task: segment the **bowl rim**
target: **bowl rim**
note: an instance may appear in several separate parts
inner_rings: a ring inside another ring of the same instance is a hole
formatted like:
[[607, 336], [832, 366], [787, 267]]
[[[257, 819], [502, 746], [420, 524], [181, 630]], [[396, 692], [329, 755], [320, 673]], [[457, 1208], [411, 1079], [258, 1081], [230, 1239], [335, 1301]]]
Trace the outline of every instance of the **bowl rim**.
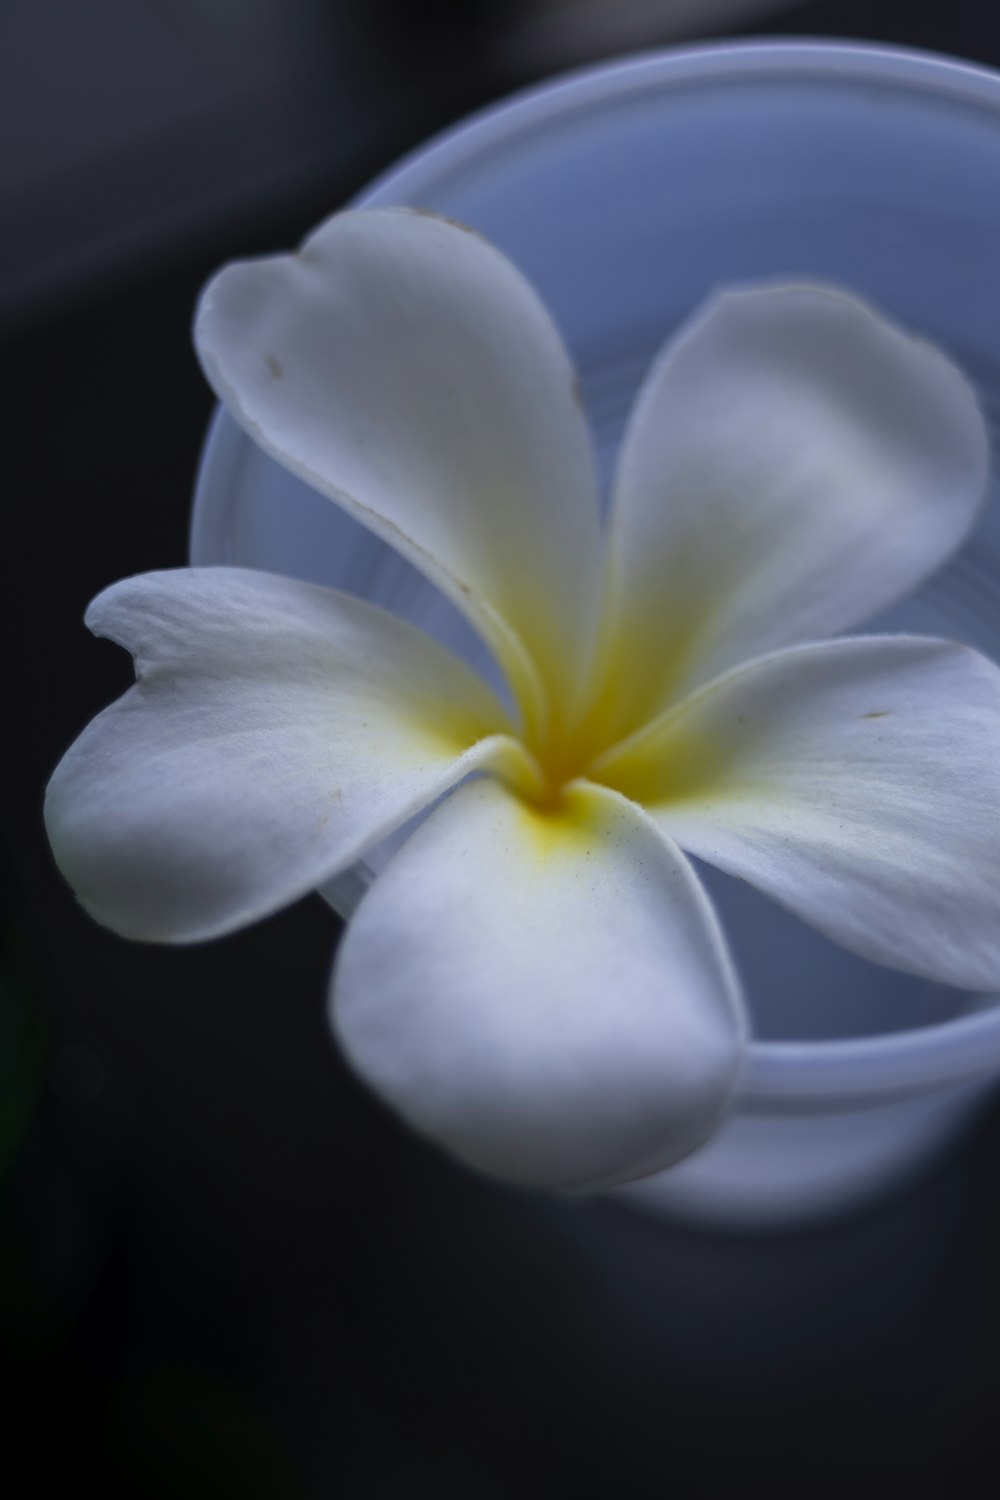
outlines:
[[[467, 172], [477, 161], [577, 114], [676, 85], [741, 83], [751, 81], [800, 84], [805, 79], [904, 90], [987, 110], [1000, 120], [1000, 73], [928, 51], [843, 40], [788, 40], [738, 40], [651, 51], [577, 68], [504, 97], [443, 130], [395, 162], [352, 199], [349, 206], [370, 208], [417, 202], [456, 169]], [[769, 1108], [779, 1104], [848, 1108], [884, 1104], [928, 1091], [983, 1082], [1000, 1069], [1000, 1004], [989, 1010], [907, 1030], [832, 1041], [750, 1041], [736, 1097], [739, 1106]], [[192, 514], [190, 553], [192, 564], [228, 561], [228, 505], [218, 500], [234, 490], [220, 479], [236, 473], [249, 441], [219, 405], [210, 422], [198, 467]]]
[[836, 39], [806, 40], [790, 37], [771, 40], [744, 39], [649, 50], [575, 68], [511, 93], [443, 129], [384, 169], [351, 200], [352, 208], [399, 204], [403, 185], [409, 198], [456, 167], [466, 168], [471, 155], [480, 156], [567, 117], [619, 99], [662, 90], [663, 86], [761, 81], [801, 83], [805, 79], [899, 87], [1000, 113], [1000, 72], [928, 50]]

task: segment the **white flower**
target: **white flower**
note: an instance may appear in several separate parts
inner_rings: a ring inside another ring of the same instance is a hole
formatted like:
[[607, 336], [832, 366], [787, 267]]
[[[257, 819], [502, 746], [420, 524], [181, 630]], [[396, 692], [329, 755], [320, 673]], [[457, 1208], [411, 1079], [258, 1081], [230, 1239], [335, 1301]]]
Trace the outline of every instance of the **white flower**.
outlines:
[[479, 1168], [528, 1184], [592, 1189], [671, 1165], [711, 1134], [734, 1088], [746, 1034], [740, 990], [717, 919], [682, 849], [745, 878], [855, 953], [969, 989], [1000, 985], [1000, 671], [966, 647], [903, 636], [828, 640], [916, 585], [964, 539], [985, 487], [988, 449], [975, 399], [951, 363], [844, 294], [802, 285], [718, 295], [655, 362], [624, 438], [607, 535], [602, 537], [591, 455], [569, 360], [545, 311], [517, 271], [480, 237], [434, 217], [395, 209], [335, 216], [296, 255], [228, 267], [207, 287], [196, 324], [199, 352], [217, 394], [257, 442], [412, 560], [470, 618], [506, 671], [516, 712], [439, 644], [369, 604], [297, 581], [225, 567], [158, 573], [117, 583], [91, 605], [88, 625], [134, 652], [138, 683], [72, 746], [50, 783], [46, 817], [57, 859], [91, 914], [123, 935], [176, 942], [210, 938], [262, 917], [329, 879], [449, 790], [367, 893], [343, 940], [333, 980], [333, 1024], [353, 1065], [409, 1121]]

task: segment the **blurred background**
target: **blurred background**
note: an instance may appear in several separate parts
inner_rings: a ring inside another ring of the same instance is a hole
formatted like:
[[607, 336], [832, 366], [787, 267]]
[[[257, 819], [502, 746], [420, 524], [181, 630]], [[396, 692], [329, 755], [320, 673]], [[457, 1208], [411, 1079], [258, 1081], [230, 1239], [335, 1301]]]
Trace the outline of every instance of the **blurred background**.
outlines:
[[0, 383], [10, 715], [6, 718], [0, 975], [0, 1418], [8, 1494], [94, 1484], [104, 1495], [378, 1499], [424, 1491], [448, 1497], [792, 1497], [990, 1495], [1000, 1315], [1000, 1111], [917, 1183], [868, 1214], [824, 1231], [741, 1240], [664, 1228], [607, 1205], [566, 1205], [508, 1192], [464, 1174], [402, 1131], [349, 1077], [326, 1036], [323, 1003], [337, 919], [315, 898], [243, 935], [194, 951], [133, 948], [89, 924], [54, 870], [40, 827], [41, 790], [59, 755], [85, 722], [132, 679], [128, 658], [81, 627], [91, 595], [121, 575], [185, 562], [191, 484], [212, 403], [189, 348], [190, 315], [200, 283], [225, 258], [288, 246], [398, 156], [470, 110], [562, 69], [646, 47], [739, 35], [847, 37], [910, 44], [1000, 67], [1000, 10], [975, 0], [929, 5], [879, 0], [6, 0], [0, 7]]

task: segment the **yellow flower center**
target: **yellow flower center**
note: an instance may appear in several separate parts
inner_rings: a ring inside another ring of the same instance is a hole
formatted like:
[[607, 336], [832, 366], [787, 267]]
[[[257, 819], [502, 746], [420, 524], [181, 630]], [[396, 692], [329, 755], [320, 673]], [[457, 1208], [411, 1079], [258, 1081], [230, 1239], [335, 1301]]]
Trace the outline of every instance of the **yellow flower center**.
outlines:
[[564, 814], [570, 804], [569, 789], [581, 782], [597, 783], [649, 807], [702, 794], [711, 782], [719, 783], [719, 774], [728, 761], [725, 745], [708, 742], [681, 719], [674, 722], [654, 717], [647, 722], [632, 723], [621, 713], [621, 700], [606, 676], [604, 688], [592, 696], [589, 705], [575, 723], [567, 727], [552, 714], [543, 731], [527, 727], [519, 742], [524, 755], [509, 779], [513, 790], [535, 810], [548, 814]]

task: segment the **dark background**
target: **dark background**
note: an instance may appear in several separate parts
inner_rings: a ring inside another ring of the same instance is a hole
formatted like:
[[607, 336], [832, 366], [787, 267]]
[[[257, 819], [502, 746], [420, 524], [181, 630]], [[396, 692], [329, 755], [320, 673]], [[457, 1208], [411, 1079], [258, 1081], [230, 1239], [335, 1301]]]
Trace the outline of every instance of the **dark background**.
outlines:
[[581, 0], [580, 6], [387, 0], [6, 0], [0, 19], [0, 399], [6, 663], [0, 1095], [0, 1484], [11, 1496], [95, 1485], [103, 1495], [378, 1499], [425, 1492], [449, 1497], [756, 1497], [993, 1496], [1000, 1351], [1000, 1112], [913, 1187], [845, 1225], [781, 1238], [720, 1238], [656, 1226], [609, 1205], [567, 1205], [503, 1190], [466, 1174], [407, 1134], [350, 1077], [327, 1038], [323, 1002], [337, 919], [315, 898], [245, 934], [194, 951], [130, 947], [88, 923], [52, 867], [39, 822], [43, 784], [66, 744], [131, 677], [127, 658], [82, 629], [86, 601], [119, 575], [184, 563], [191, 484], [211, 401], [189, 348], [189, 319], [199, 285], [223, 259], [288, 246], [400, 153], [469, 110], [561, 67], [641, 45], [724, 33], [838, 36], [905, 42], [1000, 66], [1000, 13], [992, 3], [787, 3], [746, 0]]

